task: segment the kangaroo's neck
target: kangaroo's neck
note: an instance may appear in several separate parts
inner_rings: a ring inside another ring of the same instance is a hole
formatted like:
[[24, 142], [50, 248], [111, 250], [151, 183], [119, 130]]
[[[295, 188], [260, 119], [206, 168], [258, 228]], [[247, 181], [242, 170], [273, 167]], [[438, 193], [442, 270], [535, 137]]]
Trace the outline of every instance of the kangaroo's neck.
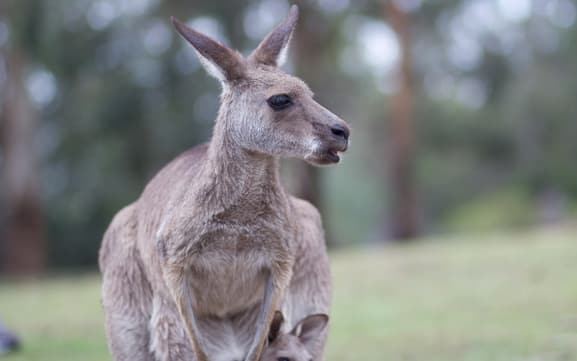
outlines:
[[279, 181], [279, 161], [277, 157], [251, 151], [244, 149], [236, 143], [230, 127], [231, 123], [235, 119], [223, 118], [229, 114], [221, 112], [215, 126], [212, 139], [208, 149], [203, 173], [207, 194], [210, 198], [211, 202], [216, 204], [219, 208], [233, 206], [237, 206], [241, 203], [251, 204], [258, 203], [273, 203], [286, 199], [285, 193]]

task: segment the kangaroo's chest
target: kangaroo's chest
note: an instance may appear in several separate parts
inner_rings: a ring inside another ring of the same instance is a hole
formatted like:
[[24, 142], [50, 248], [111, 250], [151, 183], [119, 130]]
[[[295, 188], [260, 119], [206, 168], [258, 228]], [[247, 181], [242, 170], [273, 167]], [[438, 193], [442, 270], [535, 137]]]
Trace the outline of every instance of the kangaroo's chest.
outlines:
[[191, 250], [191, 289], [199, 312], [222, 316], [240, 311], [259, 302], [262, 298], [267, 273], [276, 265], [279, 258], [286, 258], [291, 251], [292, 237], [289, 227], [264, 219], [254, 219], [253, 221], [240, 224], [233, 221], [227, 222], [220, 220], [206, 224], [204, 231], [198, 237]]

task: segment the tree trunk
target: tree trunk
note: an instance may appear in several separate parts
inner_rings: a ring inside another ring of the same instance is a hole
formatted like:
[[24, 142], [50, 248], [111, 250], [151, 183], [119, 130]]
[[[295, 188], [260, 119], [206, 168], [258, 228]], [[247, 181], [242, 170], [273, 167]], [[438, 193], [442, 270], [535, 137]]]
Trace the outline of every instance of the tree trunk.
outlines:
[[390, 222], [393, 239], [402, 240], [412, 239], [419, 234], [418, 210], [414, 171], [414, 151], [415, 145], [413, 119], [413, 97], [412, 74], [410, 53], [409, 22], [408, 15], [396, 5], [394, 1], [385, 1], [385, 11], [398, 38], [401, 56], [399, 64], [397, 79], [398, 92], [392, 98], [391, 109], [390, 146], [388, 150], [390, 163], [390, 178], [393, 202], [392, 207], [392, 218]]
[[[322, 77], [328, 74], [319, 74], [318, 69], [323, 69], [321, 56], [326, 40], [322, 31], [318, 31], [318, 18], [315, 14], [316, 9], [309, 4], [301, 3], [299, 23], [293, 36], [291, 47], [294, 51], [294, 63], [296, 75], [300, 77], [309, 84], [312, 89], [320, 89], [323, 81]], [[297, 175], [296, 184], [295, 195], [308, 201], [318, 208], [323, 217], [323, 221], [326, 232], [326, 239], [329, 246], [334, 243], [331, 234], [330, 225], [325, 216], [323, 200], [323, 193], [321, 183], [322, 180], [319, 168], [304, 162], [294, 163], [294, 171]]]
[[[313, 69], [318, 69], [317, 65], [318, 61], [318, 51], [322, 51], [322, 47], [318, 45], [323, 41], [318, 38], [319, 34], [307, 30], [311, 25], [312, 17], [307, 16], [308, 10], [303, 8], [300, 12], [299, 26], [297, 26], [292, 42], [295, 52], [294, 63], [297, 75], [302, 78], [314, 89], [318, 81]], [[296, 192], [298, 196], [310, 202], [320, 210], [322, 207], [322, 199], [320, 183], [320, 176], [318, 168], [303, 162], [299, 162], [297, 166], [297, 187]], [[307, 7], [303, 3], [302, 7]]]
[[5, 257], [2, 263], [6, 272], [15, 275], [28, 275], [39, 274], [45, 267], [45, 246], [38, 177], [33, 140], [35, 125], [35, 112], [30, 104], [24, 84], [25, 64], [23, 56], [14, 46], [3, 54], [7, 67], [7, 77], [3, 92], [4, 104], [2, 104], [2, 125], [0, 142], [3, 154], [2, 187], [5, 208], [2, 212], [5, 216], [3, 237], [5, 241], [3, 253]]

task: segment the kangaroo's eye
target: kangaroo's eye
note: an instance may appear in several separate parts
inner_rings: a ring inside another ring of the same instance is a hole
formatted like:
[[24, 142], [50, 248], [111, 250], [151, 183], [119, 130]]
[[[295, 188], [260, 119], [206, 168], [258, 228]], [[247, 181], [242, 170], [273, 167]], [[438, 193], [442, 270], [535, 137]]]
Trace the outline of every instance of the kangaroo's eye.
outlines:
[[277, 358], [277, 361], [289, 361], [291, 360], [287, 357], [281, 357]]
[[[290, 96], [286, 94], [280, 94], [278, 95], [274, 95], [267, 99], [267, 102], [272, 109], [277, 110], [281, 110], [286, 108], [292, 105], [293, 104], [292, 100]], [[281, 361], [279, 358], [277, 361]], [[282, 361], [286, 361], [287, 360], [282, 360]]]

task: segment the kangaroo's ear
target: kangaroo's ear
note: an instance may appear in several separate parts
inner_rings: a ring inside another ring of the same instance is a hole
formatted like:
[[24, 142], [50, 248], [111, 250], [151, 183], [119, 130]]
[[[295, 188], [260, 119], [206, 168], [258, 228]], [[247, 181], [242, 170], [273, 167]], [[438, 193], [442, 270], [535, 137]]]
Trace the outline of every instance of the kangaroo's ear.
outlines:
[[277, 310], [274, 315], [269, 330], [268, 340], [270, 344], [271, 343], [275, 341], [280, 333], [281, 327], [284, 321], [284, 317], [282, 313], [282, 312]]
[[233, 81], [238, 80], [243, 78], [245, 73], [245, 65], [244, 60], [240, 54], [215, 40], [190, 28], [173, 17], [172, 16], [171, 20], [176, 29], [193, 47], [201, 63], [208, 73], [220, 80], [222, 82]]
[[320, 337], [322, 332], [326, 328], [329, 319], [328, 315], [324, 314], [314, 314], [308, 316], [299, 322], [293, 329], [290, 333], [298, 337], [307, 350], [314, 350], [317, 343], [321, 341]]
[[249, 58], [258, 63], [274, 66], [281, 66], [285, 61], [289, 43], [298, 18], [298, 7], [293, 5], [285, 19], [272, 30], [252, 53]]

